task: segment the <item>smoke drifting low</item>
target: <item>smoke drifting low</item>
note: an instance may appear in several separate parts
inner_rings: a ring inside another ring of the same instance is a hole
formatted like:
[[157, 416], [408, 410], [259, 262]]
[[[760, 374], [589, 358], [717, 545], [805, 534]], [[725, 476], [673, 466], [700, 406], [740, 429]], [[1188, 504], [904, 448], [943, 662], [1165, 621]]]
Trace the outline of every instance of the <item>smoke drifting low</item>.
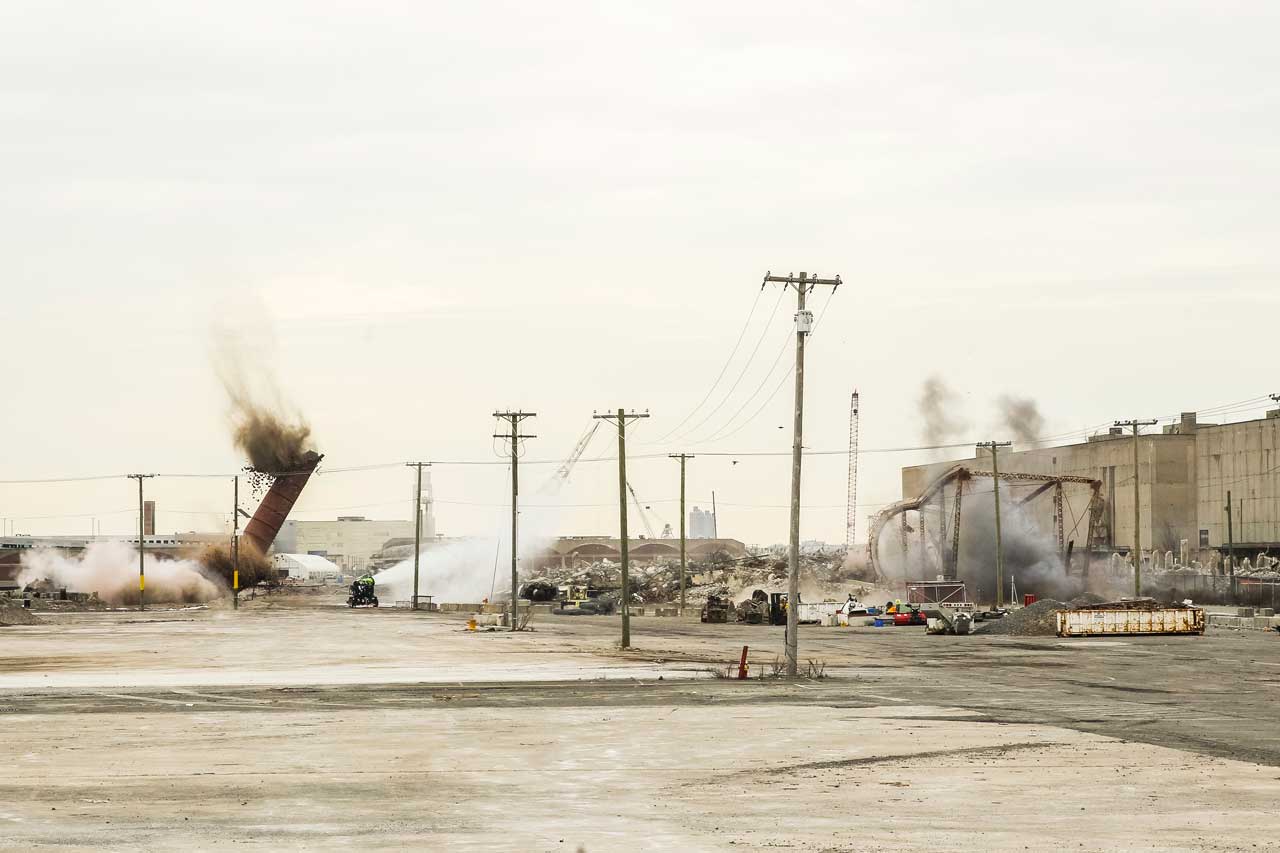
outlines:
[[[497, 557], [498, 568], [495, 581], [495, 555], [499, 549], [497, 541], [484, 539], [461, 541], [424, 549], [421, 554], [419, 568], [419, 593], [433, 595], [436, 602], [479, 602], [493, 594], [510, 594], [510, 553], [505, 546]], [[379, 597], [389, 600], [409, 600], [413, 592], [413, 560], [412, 556], [378, 573], [376, 579]]]
[[245, 453], [252, 469], [273, 475], [307, 469], [309, 462], [315, 459], [311, 427], [299, 416], [290, 417], [284, 414], [286, 407], [269, 371], [258, 362], [252, 371], [248, 370], [247, 357], [228, 334], [218, 337], [214, 353], [215, 369], [230, 401], [234, 444]]
[[[1033, 593], [1041, 597], [1069, 600], [1083, 592], [1080, 579], [1068, 574], [1053, 536], [1040, 529], [1022, 504], [1001, 494], [1001, 533], [1004, 574], [1004, 595], [1008, 598], [1010, 577], [1016, 582], [1018, 593]], [[973, 600], [992, 601], [994, 597], [996, 555], [995, 544], [994, 503], [989, 492], [966, 494], [962, 511], [958, 573]], [[908, 551], [903, 555], [895, 520], [882, 530], [878, 553], [881, 570], [895, 581], [936, 579], [940, 564], [936, 534], [942, 527], [937, 505], [924, 508], [926, 526], [930, 533], [927, 543], [921, 546], [919, 533], [908, 533]], [[908, 514], [908, 524], [918, 531], [919, 517], [913, 512]]]
[[[24, 553], [18, 582], [21, 586], [47, 579], [57, 587], [79, 592], [96, 592], [102, 601], [117, 605], [133, 605], [139, 602], [138, 551], [120, 542], [92, 543], [80, 557], [68, 557], [54, 550], [42, 549]], [[202, 603], [224, 596], [227, 591], [221, 582], [206, 575], [199, 562], [192, 560], [174, 560], [147, 555], [145, 559], [146, 600], [157, 603]]]
[[927, 444], [941, 444], [958, 437], [967, 426], [966, 422], [957, 415], [959, 396], [936, 375], [932, 375], [924, 382], [917, 404], [917, 410], [921, 420], [921, 429], [922, 437]]

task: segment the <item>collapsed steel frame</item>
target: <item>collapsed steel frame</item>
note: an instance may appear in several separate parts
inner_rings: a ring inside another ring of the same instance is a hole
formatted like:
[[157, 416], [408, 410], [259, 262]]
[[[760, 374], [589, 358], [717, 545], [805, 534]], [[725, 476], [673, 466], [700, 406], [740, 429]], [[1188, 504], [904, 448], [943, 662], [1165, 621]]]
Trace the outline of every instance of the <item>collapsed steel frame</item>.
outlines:
[[[927, 544], [929, 539], [922, 508], [937, 498], [943, 525], [936, 542], [942, 577], [947, 580], [956, 580], [958, 573], [962, 505], [966, 485], [975, 477], [992, 478], [992, 472], [957, 465], [944, 472], [916, 497], [891, 504], [875, 517], [869, 537], [869, 559], [876, 577], [884, 576], [880, 568], [879, 547], [882, 531], [894, 518], [898, 518], [900, 540], [905, 555], [909, 548], [909, 533], [919, 533], [922, 554], [928, 554]], [[1058, 552], [1067, 556], [1064, 525], [1064, 484], [1087, 484], [1092, 490], [1089, 505], [1088, 538], [1082, 575], [1087, 579], [1094, 549], [1106, 546], [1105, 502], [1101, 495], [1102, 482], [1096, 479], [1074, 476], [1000, 472], [996, 479], [1014, 484], [1039, 484], [1018, 502], [1022, 506], [1049, 492], [1053, 492], [1053, 514]], [[906, 514], [912, 511], [918, 512], [918, 531], [909, 525]], [[953, 485], [952, 505], [948, 513], [946, 489]]]

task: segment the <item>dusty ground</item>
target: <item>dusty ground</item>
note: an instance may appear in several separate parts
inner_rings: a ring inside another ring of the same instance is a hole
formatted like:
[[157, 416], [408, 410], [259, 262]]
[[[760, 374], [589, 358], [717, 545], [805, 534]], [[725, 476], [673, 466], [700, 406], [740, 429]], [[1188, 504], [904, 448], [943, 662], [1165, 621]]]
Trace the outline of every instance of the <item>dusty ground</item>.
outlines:
[[781, 650], [781, 629], [644, 618], [633, 619], [633, 651], [619, 654], [617, 618], [543, 618], [529, 634], [465, 633], [460, 619], [393, 611], [281, 605], [224, 610], [44, 615], [40, 626], [0, 628], [0, 714], [9, 747], [0, 786], [0, 846], [16, 849], [258, 849], [749, 850], [1267, 850], [1280, 838], [1280, 637], [1251, 632], [1212, 633], [1204, 637], [1079, 641], [995, 637], [933, 638], [911, 629], [806, 629], [801, 656], [824, 664], [828, 679], [795, 683], [721, 680], [712, 676], [749, 644], [754, 674]]

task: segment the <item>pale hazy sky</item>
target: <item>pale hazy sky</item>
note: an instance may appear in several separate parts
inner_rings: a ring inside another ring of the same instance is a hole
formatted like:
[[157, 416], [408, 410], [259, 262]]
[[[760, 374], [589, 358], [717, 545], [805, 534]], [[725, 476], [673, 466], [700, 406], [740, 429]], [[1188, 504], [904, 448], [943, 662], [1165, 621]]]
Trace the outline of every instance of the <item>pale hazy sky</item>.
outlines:
[[[864, 448], [920, 444], [914, 399], [932, 372], [961, 392], [967, 439], [999, 438], [994, 401], [1002, 392], [1035, 396], [1054, 434], [1125, 417], [1161, 416], [1280, 391], [1269, 320], [1276, 310], [1280, 7], [1268, 2], [694, 3], [9, 3], [0, 6], [0, 274], [7, 360], [0, 480], [140, 471], [217, 472], [238, 468], [209, 354], [214, 325], [229, 322], [270, 359], [290, 401], [310, 419], [331, 468], [422, 459], [489, 460], [495, 407], [535, 410], [529, 459], [562, 459], [598, 407], [650, 408], [632, 453], [788, 450], [790, 382], [740, 432], [719, 442], [654, 444], [703, 396], [734, 344], [766, 272], [811, 271], [845, 278], [810, 345], [806, 445], [819, 450], [846, 446], [849, 391], [862, 391]], [[722, 533], [758, 543], [786, 538], [789, 459], [743, 456], [690, 462], [691, 504], [718, 493]], [[132, 481], [0, 487], [0, 513], [25, 533], [88, 532], [94, 514], [108, 533], [131, 527]], [[299, 506], [306, 516], [406, 517], [410, 472], [395, 468], [319, 477]], [[440, 466], [434, 471], [442, 533], [490, 533], [504, 526], [505, 468]], [[615, 531], [616, 467], [583, 463], [554, 511], [530, 508], [527, 523], [570, 534]], [[212, 527], [231, 500], [227, 481], [151, 480], [163, 530]], [[840, 541], [844, 532], [845, 458], [831, 455], [806, 462], [804, 536]], [[790, 330], [792, 300], [766, 291], [742, 346], [749, 352], [772, 311], [759, 353], [733, 396], [693, 439], [711, 434], [757, 386]], [[863, 457], [859, 519], [899, 493], [898, 467], [932, 457], [914, 452]], [[630, 480], [662, 519], [676, 524], [677, 466], [666, 458], [633, 460]], [[528, 501], [547, 472], [546, 467], [525, 469]], [[587, 459], [613, 450], [602, 432]]]

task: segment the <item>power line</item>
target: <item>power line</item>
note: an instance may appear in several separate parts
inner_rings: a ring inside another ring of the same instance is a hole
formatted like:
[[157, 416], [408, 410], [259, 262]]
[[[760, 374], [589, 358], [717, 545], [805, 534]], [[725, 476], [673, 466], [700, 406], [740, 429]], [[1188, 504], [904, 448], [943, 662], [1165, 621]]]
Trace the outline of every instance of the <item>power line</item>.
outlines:
[[[773, 309], [770, 322], [765, 326], [760, 337], [733, 384], [718, 404], [714, 407], [696, 424], [682, 434], [681, 438], [695, 433], [722, 408], [731, 397], [747, 373], [749, 368], [768, 334], [769, 329], [773, 326], [772, 319], [778, 315], [777, 308], [781, 302], [784, 292], [780, 292], [778, 300]], [[790, 339], [790, 332], [783, 339], [783, 346], [770, 369], [771, 373]]]
[[[57, 476], [11, 479], [0, 479], [0, 485], [41, 485], [118, 480], [128, 478], [128, 473], [76, 476]], [[974, 441], [956, 441], [934, 444], [859, 448], [858, 455], [931, 451], [972, 448]], [[404, 467], [401, 461], [332, 468], [322, 467], [315, 472], [317, 476], [374, 471]], [[1250, 402], [1270, 399], [1266, 396], [1196, 410], [1198, 414], [1219, 415], [1270, 407], [1263, 404], [1248, 406]], [[235, 476], [245, 469], [235, 471], [199, 473], [181, 472], [157, 473], [155, 477], [163, 479], [215, 479]], [[752, 457], [789, 456], [791, 451], [699, 451], [702, 456]], [[510, 463], [505, 460], [430, 460], [433, 466], [505, 466]], [[1096, 427], [1037, 437], [1034, 443], [1043, 443], [1069, 436], [1089, 433], [1095, 429], [1110, 425], [1110, 420]], [[804, 450], [805, 456], [848, 455], [848, 449]], [[631, 460], [667, 459], [667, 452], [628, 454]], [[563, 465], [564, 459], [520, 460], [526, 465]], [[602, 456], [580, 460], [580, 464], [617, 461], [617, 456]], [[728, 438], [736, 432], [713, 437], [701, 443]], [[1166, 416], [1160, 420], [1175, 420], [1180, 416]], [[815, 328], [822, 319], [820, 315], [815, 323]], [[296, 472], [282, 472], [282, 477]], [[789, 370], [782, 382], [791, 374]]]
[[[754, 421], [774, 399], [790, 377], [794, 374], [795, 366], [794, 362], [780, 378], [778, 384], [751, 416], [729, 432], [725, 433], [737, 417], [755, 398], [768, 381], [786, 349], [786, 345], [792, 340], [788, 337], [768, 373], [766, 373], [760, 384], [720, 428], [706, 439], [691, 443], [704, 444], [729, 438]], [[833, 294], [829, 292], [826, 300], [813, 327], [816, 330], [831, 303]]]
[[[678, 431], [710, 398], [729, 367], [740, 346], [764, 292], [762, 288], [756, 295], [746, 320], [729, 355], [717, 376], [699, 403], [685, 415], [683, 419], [671, 430], [653, 443], [665, 441]], [[766, 331], [769, 324], [766, 322]]]

